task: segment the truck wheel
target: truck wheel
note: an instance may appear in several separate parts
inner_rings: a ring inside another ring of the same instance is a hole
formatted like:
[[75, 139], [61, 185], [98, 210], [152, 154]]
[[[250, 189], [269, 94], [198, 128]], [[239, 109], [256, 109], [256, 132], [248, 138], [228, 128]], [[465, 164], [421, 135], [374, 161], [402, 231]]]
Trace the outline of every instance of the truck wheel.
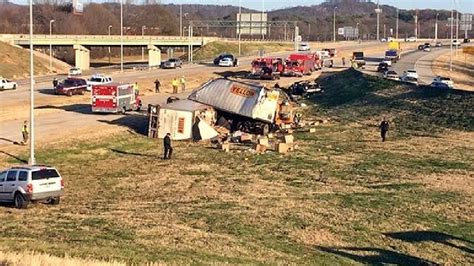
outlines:
[[54, 197], [56, 198], [51, 198], [49, 202], [51, 205], [58, 205], [60, 202], [60, 197]]
[[21, 209], [26, 209], [29, 203], [29, 202], [20, 192], [16, 192], [14, 198], [14, 204], [16, 208]]

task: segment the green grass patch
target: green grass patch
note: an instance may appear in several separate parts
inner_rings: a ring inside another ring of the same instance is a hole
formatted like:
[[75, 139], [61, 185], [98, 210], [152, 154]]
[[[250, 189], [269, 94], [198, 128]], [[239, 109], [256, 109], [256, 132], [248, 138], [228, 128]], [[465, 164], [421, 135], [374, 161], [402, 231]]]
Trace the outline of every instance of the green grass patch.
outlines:
[[[238, 42], [224, 42], [216, 41], [207, 44], [197, 50], [194, 55], [194, 60], [208, 60], [213, 59], [220, 54], [225, 53], [229, 53], [234, 55], [238, 55]], [[256, 55], [261, 50], [267, 53], [285, 51], [290, 51], [293, 49], [293, 45], [284, 43], [268, 42], [257, 43], [253, 42], [241, 42], [241, 52], [243, 56], [248, 55]]]

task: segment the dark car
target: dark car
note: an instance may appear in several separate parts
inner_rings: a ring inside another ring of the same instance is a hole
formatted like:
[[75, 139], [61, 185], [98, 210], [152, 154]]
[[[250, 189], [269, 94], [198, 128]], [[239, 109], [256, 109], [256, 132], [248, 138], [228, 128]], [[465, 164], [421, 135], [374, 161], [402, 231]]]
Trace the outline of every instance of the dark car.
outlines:
[[56, 94], [72, 96], [72, 95], [77, 94], [83, 95], [86, 92], [87, 88], [87, 83], [86, 79], [69, 77], [69, 78], [65, 79], [54, 88], [54, 93]]
[[321, 87], [320, 87], [319, 83], [316, 82], [312, 83], [308, 81], [299, 81], [301, 82], [296, 82], [291, 85], [286, 91], [289, 96], [293, 99], [299, 97], [299, 96], [303, 97], [308, 98], [322, 91]]
[[447, 84], [443, 82], [435, 81], [430, 84], [430, 87], [438, 89], [451, 89], [451, 87]]
[[213, 60], [213, 64], [216, 65], [218, 65], [221, 60], [225, 58], [230, 58], [233, 62], [234, 60], [234, 56], [231, 54], [222, 54], [220, 55]]
[[466, 38], [466, 39], [463, 40], [463, 43], [470, 43], [471, 40]]
[[377, 72], [386, 73], [384, 72], [388, 71], [388, 67], [389, 67], [387, 63], [382, 62], [380, 63], [379, 64], [377, 68]]

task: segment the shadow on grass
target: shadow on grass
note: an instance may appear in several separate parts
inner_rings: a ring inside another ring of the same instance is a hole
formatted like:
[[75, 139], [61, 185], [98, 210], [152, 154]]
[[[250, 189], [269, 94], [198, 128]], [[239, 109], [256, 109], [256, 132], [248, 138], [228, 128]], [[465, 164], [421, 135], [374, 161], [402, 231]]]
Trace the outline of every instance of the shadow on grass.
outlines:
[[250, 71], [225, 71], [221, 72], [215, 72], [213, 73], [221, 76], [224, 77], [243, 78], [247, 78], [250, 74]]
[[1, 142], [2, 141], [9, 142], [15, 145], [20, 145], [22, 144], [17, 141], [12, 140], [7, 138], [0, 137]]
[[22, 163], [23, 163], [27, 164], [28, 162], [28, 161], [17, 156], [6, 152], [4, 151], [0, 151], [0, 154], [4, 154]]
[[113, 149], [109, 149], [113, 152], [124, 155], [140, 156], [147, 157], [160, 157], [158, 156], [157, 156], [146, 154], [137, 153], [133, 152], [129, 152], [121, 150], [115, 149], [111, 148]]
[[[384, 235], [392, 238], [412, 243], [423, 242], [434, 242], [446, 245], [451, 247], [456, 248], [467, 253], [472, 254], [474, 253], [474, 250], [470, 248], [464, 245], [469, 245], [474, 245], [474, 242], [461, 238], [444, 233], [440, 232], [432, 231], [408, 231], [404, 232], [399, 232], [385, 233]], [[459, 245], [453, 243], [450, 241], [457, 241], [463, 244], [463, 245]]]
[[421, 258], [401, 253], [394, 251], [377, 248], [372, 248], [368, 247], [364, 248], [354, 247], [327, 247], [315, 246], [320, 251], [333, 254], [347, 258], [363, 264], [380, 265], [392, 264], [399, 265], [440, 265], [440, 264]]

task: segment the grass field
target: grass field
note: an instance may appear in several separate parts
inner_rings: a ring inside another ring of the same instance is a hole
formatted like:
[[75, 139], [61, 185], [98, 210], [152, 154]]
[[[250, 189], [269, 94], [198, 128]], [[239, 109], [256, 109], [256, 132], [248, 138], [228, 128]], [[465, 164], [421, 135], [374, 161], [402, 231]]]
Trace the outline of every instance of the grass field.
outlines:
[[[218, 55], [224, 53], [230, 53], [236, 55], [238, 54], [238, 42], [211, 42], [196, 51], [194, 55], [194, 59], [198, 61], [201, 60], [205, 60], [214, 59]], [[294, 48], [293, 44], [289, 43], [265, 42], [261, 43], [255, 42], [241, 42], [241, 51], [243, 56], [248, 55], [253, 55], [257, 56], [260, 50], [262, 50], [266, 53], [286, 51], [292, 51]]]
[[[348, 70], [320, 78], [326, 92], [308, 102], [307, 117], [329, 119], [330, 123], [317, 127], [316, 133], [299, 132], [295, 134], [300, 149], [286, 156], [270, 153], [261, 155], [245, 152], [224, 153], [203, 143], [175, 142], [176, 157], [170, 161], [161, 161], [161, 142], [130, 133], [85, 143], [74, 142], [39, 148], [37, 157], [39, 162], [57, 166], [66, 180], [66, 195], [59, 206], [35, 205], [26, 210], [17, 210], [4, 205], [0, 214], [0, 251], [16, 252], [25, 250], [54, 255], [128, 262], [267, 264], [351, 264], [358, 263], [406, 265], [432, 263], [465, 265], [474, 263], [473, 171], [474, 145], [474, 94], [465, 92], [437, 92], [424, 88], [410, 88]], [[383, 115], [392, 123], [387, 142], [380, 142], [377, 126]], [[0, 158], [0, 167], [27, 159], [27, 154], [11, 154]]]

